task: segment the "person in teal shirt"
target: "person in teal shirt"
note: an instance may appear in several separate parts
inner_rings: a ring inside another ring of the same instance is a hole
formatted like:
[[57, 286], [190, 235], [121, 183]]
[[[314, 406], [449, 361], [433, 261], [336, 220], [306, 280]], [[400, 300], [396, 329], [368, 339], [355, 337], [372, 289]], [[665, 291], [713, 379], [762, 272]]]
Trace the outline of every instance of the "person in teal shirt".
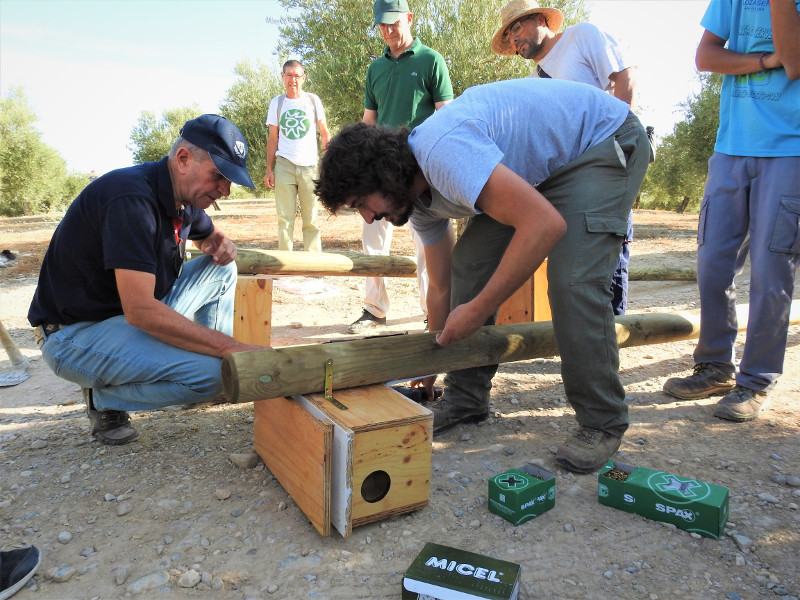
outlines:
[[[698, 282], [701, 310], [700, 336], [694, 354], [694, 371], [690, 376], [671, 378], [664, 383], [664, 392], [685, 401], [724, 393], [712, 412], [718, 418], [741, 423], [757, 418], [783, 370], [794, 282], [800, 258], [800, 12], [795, 0], [712, 0], [701, 22], [705, 30], [698, 47], [696, 58], [698, 70], [724, 74], [720, 100], [720, 121], [714, 152], [711, 157], [698, 228]], [[751, 262], [748, 328], [738, 374], [734, 363], [737, 332], [735, 276], [741, 273], [748, 254]]]

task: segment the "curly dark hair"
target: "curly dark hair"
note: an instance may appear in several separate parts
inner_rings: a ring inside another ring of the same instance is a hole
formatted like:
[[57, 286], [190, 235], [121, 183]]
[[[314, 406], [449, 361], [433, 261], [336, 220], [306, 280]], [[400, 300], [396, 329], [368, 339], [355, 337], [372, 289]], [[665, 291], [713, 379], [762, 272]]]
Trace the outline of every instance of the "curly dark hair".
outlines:
[[404, 127], [395, 129], [358, 122], [344, 126], [329, 143], [320, 165], [319, 178], [315, 182], [315, 192], [326, 209], [334, 215], [351, 200], [361, 198], [379, 191], [397, 207], [410, 207], [410, 191], [415, 175], [420, 169], [408, 143], [409, 129]]

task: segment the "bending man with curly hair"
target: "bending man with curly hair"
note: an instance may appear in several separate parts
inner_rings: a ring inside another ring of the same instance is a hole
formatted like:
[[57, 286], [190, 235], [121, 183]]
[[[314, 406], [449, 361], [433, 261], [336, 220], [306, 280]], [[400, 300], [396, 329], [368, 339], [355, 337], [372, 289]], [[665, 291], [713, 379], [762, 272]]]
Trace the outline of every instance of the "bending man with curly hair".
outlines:
[[[569, 81], [524, 79], [499, 82], [472, 88], [410, 132], [406, 129], [393, 130], [362, 124], [347, 126], [332, 140], [324, 157], [316, 191], [324, 206], [334, 213], [344, 206], [357, 209], [367, 223], [383, 219], [400, 226], [409, 220], [424, 242], [430, 280], [427, 300], [430, 327], [443, 347], [470, 336], [485, 324], [493, 324], [498, 307], [531, 276], [547, 256], [550, 303], [566, 395], [575, 411], [579, 427], [557, 451], [557, 463], [576, 472], [590, 472], [602, 466], [617, 449], [629, 422], [618, 372], [619, 358], [608, 282], [616, 266], [620, 235], [649, 163], [649, 143], [644, 129], [625, 103], [591, 87]], [[486, 420], [495, 365], [448, 372], [443, 399], [433, 406], [435, 434], [462, 423]], [[449, 219], [471, 217], [456, 243]], [[434, 378], [424, 381], [430, 397]]]

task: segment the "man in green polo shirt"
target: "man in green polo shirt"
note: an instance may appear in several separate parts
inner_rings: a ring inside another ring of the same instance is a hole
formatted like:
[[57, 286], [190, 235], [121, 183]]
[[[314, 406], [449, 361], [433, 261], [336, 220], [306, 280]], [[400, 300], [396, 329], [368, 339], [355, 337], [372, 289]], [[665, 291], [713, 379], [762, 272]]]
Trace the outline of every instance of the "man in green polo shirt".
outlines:
[[[381, 34], [387, 45], [382, 56], [370, 64], [366, 77], [363, 122], [370, 124], [377, 124], [392, 127], [405, 126], [413, 129], [437, 110], [453, 99], [453, 92], [447, 67], [441, 55], [416, 39], [410, 31], [413, 17], [406, 0], [376, 0], [373, 8], [375, 25], [379, 26]], [[349, 333], [363, 333], [386, 323], [386, 315], [390, 305], [384, 278], [373, 277], [366, 280], [363, 314], [350, 326]], [[363, 253], [371, 255], [389, 255], [393, 226], [384, 219], [362, 227]], [[427, 316], [426, 295], [428, 281], [422, 244], [412, 232], [417, 256], [417, 273], [420, 295], [420, 307]]]

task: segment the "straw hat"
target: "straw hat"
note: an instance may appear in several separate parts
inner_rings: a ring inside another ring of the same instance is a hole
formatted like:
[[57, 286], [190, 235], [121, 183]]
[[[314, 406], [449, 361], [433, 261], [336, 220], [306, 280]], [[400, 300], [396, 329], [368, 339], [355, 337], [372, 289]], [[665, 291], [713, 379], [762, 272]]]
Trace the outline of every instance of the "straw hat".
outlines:
[[501, 11], [501, 25], [491, 40], [491, 49], [494, 53], [502, 55], [510, 55], [514, 54], [510, 44], [507, 40], [504, 34], [506, 29], [510, 24], [519, 19], [526, 16], [537, 13], [543, 14], [547, 19], [549, 29], [554, 33], [558, 32], [563, 22], [563, 13], [557, 9], [541, 7], [533, 0], [511, 0]]

